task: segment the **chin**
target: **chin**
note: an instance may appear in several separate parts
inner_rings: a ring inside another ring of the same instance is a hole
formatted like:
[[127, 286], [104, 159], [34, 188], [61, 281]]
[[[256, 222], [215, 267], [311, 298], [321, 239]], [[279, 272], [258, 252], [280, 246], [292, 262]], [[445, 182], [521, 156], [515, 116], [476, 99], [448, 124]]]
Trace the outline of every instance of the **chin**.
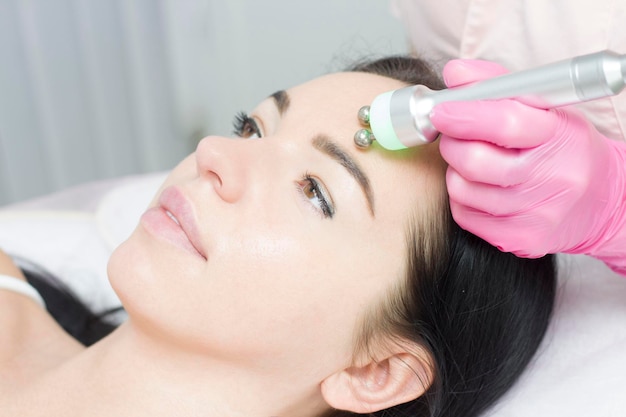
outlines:
[[148, 246], [142, 237], [140, 230], [135, 230], [131, 236], [114, 250], [109, 259], [107, 266], [107, 272], [109, 281], [112, 287], [126, 308], [138, 300], [149, 296], [149, 292], [156, 287], [154, 280], [158, 279], [157, 270], [158, 265], [154, 263]]
[[165, 316], [174, 315], [181, 307], [179, 300], [185, 300], [193, 289], [183, 283], [195, 281], [190, 276], [198, 273], [197, 268], [185, 269], [183, 264], [187, 261], [185, 253], [176, 248], [172, 248], [154, 239], [139, 226], [130, 237], [114, 250], [109, 259], [107, 269], [109, 282], [131, 318], [136, 322], [140, 321], [145, 322], [159, 321]]
[[114, 250], [107, 265], [108, 280], [120, 300], [134, 327], [151, 328], [155, 325], [154, 320], [158, 320], [160, 305], [153, 301], [160, 298], [157, 291], [159, 287], [154, 281], [159, 278], [151, 273], [152, 267], [146, 252], [136, 240], [131, 237]]
[[126, 306], [128, 297], [132, 287], [137, 285], [133, 278], [136, 275], [134, 269], [139, 262], [133, 259], [132, 252], [132, 243], [127, 240], [117, 247], [110, 256], [107, 266], [107, 273], [110, 284], [122, 302], [123, 305]]

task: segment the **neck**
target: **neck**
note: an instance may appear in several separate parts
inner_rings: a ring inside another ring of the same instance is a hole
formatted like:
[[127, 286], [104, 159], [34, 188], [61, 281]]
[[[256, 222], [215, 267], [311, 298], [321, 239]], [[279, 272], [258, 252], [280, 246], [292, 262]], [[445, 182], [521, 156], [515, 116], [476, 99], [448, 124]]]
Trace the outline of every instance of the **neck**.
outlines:
[[313, 416], [321, 414], [326, 407], [321, 399], [318, 386], [305, 386], [273, 370], [261, 369], [252, 370], [177, 349], [155, 342], [149, 337], [137, 331], [130, 323], [126, 323], [111, 335], [41, 379], [36, 397], [29, 398], [41, 398], [48, 416], [58, 415], [71, 416], [75, 415], [106, 416], [114, 415], [155, 416], [169, 416], [176, 415], [209, 417], [302, 416]]

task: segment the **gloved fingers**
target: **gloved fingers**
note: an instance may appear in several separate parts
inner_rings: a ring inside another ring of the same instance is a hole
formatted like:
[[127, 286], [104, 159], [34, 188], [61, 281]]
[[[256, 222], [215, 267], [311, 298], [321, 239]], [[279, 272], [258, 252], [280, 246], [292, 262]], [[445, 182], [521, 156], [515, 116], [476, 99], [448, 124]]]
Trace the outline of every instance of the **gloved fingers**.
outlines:
[[511, 99], [503, 100], [481, 100], [465, 102], [446, 102], [438, 104], [431, 113], [430, 119], [434, 127], [442, 134], [460, 139], [483, 140], [507, 148], [532, 148], [544, 143], [555, 134], [559, 121], [558, 115], [548, 110], [534, 108]]
[[506, 68], [494, 62], [480, 60], [462, 59], [455, 59], [447, 62], [443, 69], [443, 77], [445, 84], [449, 87], [454, 87], [490, 78], [504, 74], [508, 72]]
[[505, 187], [479, 182], [473, 182], [466, 179], [450, 166], [446, 173], [446, 183], [450, 200], [465, 207], [469, 207], [475, 210], [494, 216], [509, 216], [518, 215], [530, 209], [536, 204], [541, 204], [541, 201], [535, 201], [536, 197], [535, 193], [518, 187]]
[[[500, 217], [491, 215], [487, 213], [451, 201], [450, 206], [453, 217], [456, 223], [462, 228], [488, 242], [503, 252], [510, 252], [520, 257], [529, 258], [538, 258], [543, 256], [548, 253], [548, 249], [544, 247], [542, 240], [538, 238], [533, 228], [529, 226], [528, 222], [522, 221], [517, 222], [513, 219], [508, 219], [504, 220]], [[506, 226], [502, 227], [505, 220]]]
[[529, 159], [524, 157], [526, 150], [504, 148], [490, 143], [477, 140], [464, 140], [442, 135], [440, 139], [439, 147], [441, 155], [450, 167], [448, 171], [453, 171], [455, 175], [459, 175], [466, 181], [474, 183], [480, 183], [496, 185], [500, 187], [508, 187], [525, 182], [532, 171], [532, 167], [526, 167]]

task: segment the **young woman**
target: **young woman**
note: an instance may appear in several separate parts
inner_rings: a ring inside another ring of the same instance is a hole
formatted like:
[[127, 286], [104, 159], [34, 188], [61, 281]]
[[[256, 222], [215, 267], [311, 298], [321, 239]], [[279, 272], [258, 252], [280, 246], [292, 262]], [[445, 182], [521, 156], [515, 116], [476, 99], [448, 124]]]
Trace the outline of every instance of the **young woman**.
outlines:
[[[530, 260], [503, 253], [457, 227], [451, 219], [444, 184], [445, 167], [437, 143], [396, 153], [373, 148], [362, 152], [353, 145], [353, 133], [360, 128], [356, 111], [382, 92], [418, 82], [437, 89], [443, 85], [422, 61], [406, 58], [389, 58], [359, 65], [347, 72], [328, 75], [268, 97], [253, 112], [236, 116], [237, 138], [207, 137], [171, 173], [130, 238], [115, 251], [109, 263], [109, 277], [130, 319], [95, 345], [85, 348], [60, 329], [46, 312], [29, 299], [11, 291], [0, 291], [0, 325], [4, 336], [0, 351], [0, 408], [9, 415], [32, 416], [311, 416], [341, 416], [346, 412], [391, 416], [471, 416], [479, 414], [513, 384], [537, 349], [547, 325], [554, 298], [555, 272], [552, 257]], [[22, 278], [21, 272], [4, 259], [0, 273]]]

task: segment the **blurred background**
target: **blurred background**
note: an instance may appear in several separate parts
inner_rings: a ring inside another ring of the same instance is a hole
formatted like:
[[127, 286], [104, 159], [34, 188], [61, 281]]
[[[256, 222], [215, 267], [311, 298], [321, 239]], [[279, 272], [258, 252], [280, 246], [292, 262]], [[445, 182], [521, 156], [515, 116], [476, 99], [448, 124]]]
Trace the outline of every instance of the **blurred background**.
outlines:
[[388, 2], [384, 0], [322, 0], [314, 2], [278, 0], [0, 0], [0, 205], [27, 199], [89, 181], [169, 169], [195, 148], [199, 139], [208, 134], [230, 135], [233, 115], [240, 110], [250, 110], [262, 99], [276, 90], [289, 87], [321, 74], [341, 69], [359, 57], [407, 52], [408, 48], [402, 26], [390, 15]]

